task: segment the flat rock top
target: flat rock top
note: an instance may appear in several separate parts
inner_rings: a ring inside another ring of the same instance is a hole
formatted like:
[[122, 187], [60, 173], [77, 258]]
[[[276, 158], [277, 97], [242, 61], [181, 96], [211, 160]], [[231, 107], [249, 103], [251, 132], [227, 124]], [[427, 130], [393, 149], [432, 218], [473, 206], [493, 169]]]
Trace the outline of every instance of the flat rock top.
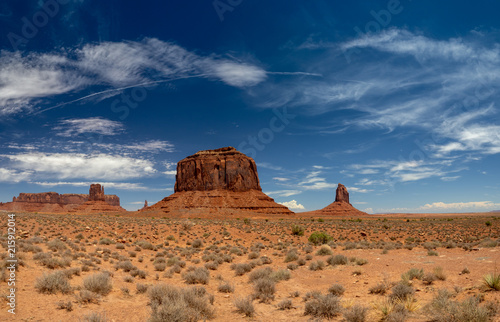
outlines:
[[199, 151], [196, 153], [192, 155], [185, 158], [184, 161], [185, 159], [202, 158], [208, 156], [221, 156], [236, 155], [240, 155], [244, 156], [244, 154], [240, 152], [233, 147], [222, 147], [224, 148], [220, 148], [211, 150], [205, 150]]

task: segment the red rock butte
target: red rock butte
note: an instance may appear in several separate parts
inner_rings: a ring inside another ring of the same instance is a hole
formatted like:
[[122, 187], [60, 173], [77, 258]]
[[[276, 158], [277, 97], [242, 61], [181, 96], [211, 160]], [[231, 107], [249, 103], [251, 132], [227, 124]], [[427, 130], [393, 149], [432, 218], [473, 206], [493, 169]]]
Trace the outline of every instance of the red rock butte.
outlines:
[[50, 212], [54, 213], [63, 212], [69, 212], [73, 211], [90, 200], [98, 199], [105, 204], [104, 206], [112, 210], [110, 211], [126, 211], [120, 207], [120, 200], [118, 196], [114, 195], [104, 195], [104, 189], [98, 184], [93, 184], [90, 189], [89, 194], [59, 194], [55, 192], [29, 193], [20, 193], [18, 197], [13, 197], [12, 202], [4, 203], [0, 203], [0, 210], [15, 211], [38, 212]]
[[287, 208], [277, 203], [271, 198], [262, 192], [259, 182], [256, 164], [253, 159], [231, 147], [220, 148], [220, 149], [200, 151], [178, 162], [174, 193], [161, 201], [140, 211], [160, 211], [165, 214], [176, 216], [206, 215], [243, 215], [247, 212], [266, 215], [290, 215], [294, 213]]
[[342, 184], [339, 183], [335, 195], [335, 201], [329, 205], [322, 209], [308, 212], [306, 213], [301, 213], [301, 215], [316, 216], [368, 216], [368, 214], [357, 209], [352, 206], [349, 201], [349, 194], [346, 187]]

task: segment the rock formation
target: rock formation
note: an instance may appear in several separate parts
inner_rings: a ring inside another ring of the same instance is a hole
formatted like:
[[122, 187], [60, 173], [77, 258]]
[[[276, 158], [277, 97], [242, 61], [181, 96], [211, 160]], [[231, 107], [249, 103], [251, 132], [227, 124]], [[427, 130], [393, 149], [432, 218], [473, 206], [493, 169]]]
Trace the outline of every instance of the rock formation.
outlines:
[[189, 191], [198, 191], [225, 190], [237, 192], [247, 191], [253, 189], [261, 191], [257, 171], [256, 165], [253, 159], [243, 154], [232, 147], [227, 147], [214, 150], [201, 151], [178, 162], [175, 188], [174, 192]]
[[91, 184], [89, 191], [88, 200], [84, 203], [71, 210], [71, 212], [92, 213], [101, 212], [108, 212], [127, 211], [119, 206], [111, 205], [105, 201], [104, 188], [99, 184]]
[[343, 185], [339, 183], [337, 189], [336, 188], [336, 193], [335, 202], [345, 202], [349, 203], [349, 194], [346, 187]]
[[256, 165], [253, 159], [231, 147], [212, 150], [200, 151], [178, 162], [174, 193], [161, 201], [141, 211], [160, 211], [164, 213], [175, 215], [222, 215], [243, 214], [247, 212], [254, 214], [276, 214], [285, 215], [294, 214], [288, 208], [275, 202], [261, 191]]
[[308, 212], [301, 213], [301, 215], [308, 216], [368, 216], [368, 214], [357, 209], [352, 206], [349, 202], [349, 194], [346, 187], [339, 183], [335, 195], [335, 201], [329, 205], [322, 209]]
[[[59, 194], [55, 192], [31, 193], [20, 193], [18, 197], [13, 197], [12, 202], [4, 203], [0, 205], [0, 210], [16, 211], [39, 212], [67, 212], [72, 210], [88, 201], [92, 192], [92, 188], [90, 194]], [[120, 207], [120, 200], [118, 196], [114, 195], [104, 195], [104, 190], [102, 190], [103, 196], [99, 195], [99, 198], [104, 197], [103, 201], [111, 206]]]
[[91, 184], [89, 191], [89, 196], [88, 201], [105, 201], [104, 188], [99, 184]]

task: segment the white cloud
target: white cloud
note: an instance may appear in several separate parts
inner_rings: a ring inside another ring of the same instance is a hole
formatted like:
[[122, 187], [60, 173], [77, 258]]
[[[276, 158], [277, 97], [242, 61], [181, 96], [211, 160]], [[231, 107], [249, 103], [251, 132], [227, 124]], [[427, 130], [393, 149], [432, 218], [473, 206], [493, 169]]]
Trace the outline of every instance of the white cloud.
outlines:
[[332, 183], [328, 183], [324, 177], [320, 177], [321, 171], [311, 171], [306, 177], [305, 179], [298, 183], [298, 187], [302, 189], [311, 190], [320, 190], [336, 188], [337, 184]]
[[400, 213], [414, 212], [427, 213], [425, 212], [434, 213], [438, 213], [445, 212], [443, 213], [460, 212], [485, 212], [497, 209], [500, 207], [500, 203], [496, 203], [491, 201], [474, 201], [470, 202], [447, 203], [443, 202], [435, 202], [430, 204], [426, 204], [422, 206], [415, 208], [400, 208], [384, 209], [380, 209], [379, 212], [402, 212]]
[[277, 190], [279, 191], [274, 191], [266, 192], [267, 195], [275, 196], [280, 197], [288, 197], [294, 195], [296, 195], [302, 193], [302, 191], [298, 190]]
[[10, 155], [1, 155], [11, 160], [13, 168], [25, 171], [32, 171], [38, 175], [44, 175], [59, 179], [80, 178], [98, 180], [124, 180], [132, 178], [140, 178], [152, 175], [156, 172], [151, 161], [143, 159], [112, 155], [103, 154], [89, 155], [73, 153], [49, 153], [34, 152]]
[[267, 76], [264, 70], [256, 66], [249, 65], [233, 62], [222, 62], [213, 66], [214, 71], [216, 76], [229, 85], [239, 87], [253, 86], [265, 80]]
[[363, 211], [369, 214], [373, 214], [374, 212], [373, 208], [365, 208]]
[[500, 206], [500, 203], [494, 203], [490, 201], [479, 201], [475, 202], [467, 202], [451, 203], [437, 202], [430, 204], [426, 204], [418, 208], [420, 210], [465, 210], [478, 209], [476, 210], [492, 209]]
[[31, 171], [16, 171], [18, 170], [4, 168], [0, 168], [0, 182], [15, 183], [24, 181], [28, 180], [31, 177], [32, 173]]
[[289, 178], [277, 177], [273, 177], [273, 181], [274, 180], [281, 182], [289, 181]]
[[346, 187], [349, 193], [350, 192], [363, 193], [367, 193], [371, 191], [374, 191], [372, 190], [366, 189], [354, 187]]
[[[57, 95], [77, 93], [83, 89], [96, 85], [104, 86], [108, 89], [95, 92], [88, 97], [96, 98], [97, 94], [102, 95], [101, 99], [113, 94], [113, 90], [119, 91], [130, 86], [148, 85], [180, 79], [194, 77], [220, 80], [231, 86], [244, 87], [257, 85], [266, 79], [266, 71], [253, 64], [220, 57], [215, 55], [201, 56], [170, 42], [166, 42], [153, 38], [147, 38], [141, 41], [103, 42], [96, 44], [87, 44], [80, 48], [63, 49], [49, 53], [26, 53], [0, 51], [0, 85], [0, 115], [16, 114], [24, 110], [32, 111], [36, 102], [40, 105], [43, 99], [47, 99]], [[78, 101], [81, 97], [75, 100], [74, 96], [67, 101]]]
[[290, 200], [292, 201], [278, 203], [285, 206], [289, 208], [290, 209], [305, 209], [303, 205], [302, 204], [298, 204], [296, 200]]
[[58, 131], [57, 135], [67, 137], [71, 137], [86, 133], [93, 133], [103, 135], [115, 135], [123, 131], [124, 127], [121, 122], [113, 121], [100, 117], [89, 117], [91, 118], [79, 119], [69, 119], [60, 121], [58, 126], [53, 127], [53, 130]]

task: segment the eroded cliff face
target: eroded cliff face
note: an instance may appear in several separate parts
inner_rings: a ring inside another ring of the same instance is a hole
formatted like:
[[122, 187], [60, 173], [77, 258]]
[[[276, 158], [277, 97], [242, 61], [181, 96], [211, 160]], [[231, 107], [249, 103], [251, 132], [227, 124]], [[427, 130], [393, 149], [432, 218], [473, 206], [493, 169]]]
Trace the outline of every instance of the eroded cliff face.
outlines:
[[335, 202], [343, 202], [350, 203], [349, 200], [349, 194], [346, 187], [342, 184], [339, 183], [337, 189], [336, 188], [336, 193]]
[[201, 151], [178, 162], [175, 188], [174, 192], [189, 191], [228, 190], [235, 192], [244, 192], [252, 189], [261, 191], [258, 177], [256, 164], [253, 159], [236, 150], [233, 146], [214, 150]]
[[247, 212], [259, 214], [294, 214], [288, 208], [277, 203], [261, 191], [256, 165], [254, 160], [232, 147], [226, 147], [214, 150], [200, 151], [178, 162], [175, 189], [175, 193], [152, 206], [140, 210], [143, 211], [159, 211], [176, 216], [202, 213], [225, 216]]
[[104, 188], [97, 184], [92, 184], [88, 194], [59, 194], [55, 192], [31, 193], [20, 193], [18, 197], [13, 197], [13, 201], [8, 203], [4, 203], [0, 205], [0, 209], [14, 211], [41, 212], [65, 212], [70, 211], [85, 203], [91, 199], [95, 201], [101, 201], [113, 207], [119, 207], [123, 210], [120, 206], [120, 200], [118, 196], [114, 195], [104, 195]]

